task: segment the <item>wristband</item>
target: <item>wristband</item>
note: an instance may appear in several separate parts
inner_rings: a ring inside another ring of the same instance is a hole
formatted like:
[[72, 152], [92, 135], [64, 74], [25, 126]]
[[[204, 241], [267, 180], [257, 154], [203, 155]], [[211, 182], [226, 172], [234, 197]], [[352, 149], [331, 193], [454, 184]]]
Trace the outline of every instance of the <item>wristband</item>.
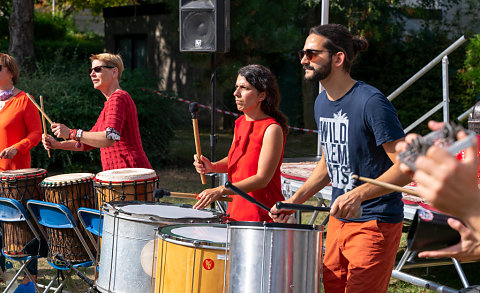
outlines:
[[79, 142], [83, 134], [83, 130], [82, 129], [78, 129], [77, 131], [76, 129], [75, 140]]

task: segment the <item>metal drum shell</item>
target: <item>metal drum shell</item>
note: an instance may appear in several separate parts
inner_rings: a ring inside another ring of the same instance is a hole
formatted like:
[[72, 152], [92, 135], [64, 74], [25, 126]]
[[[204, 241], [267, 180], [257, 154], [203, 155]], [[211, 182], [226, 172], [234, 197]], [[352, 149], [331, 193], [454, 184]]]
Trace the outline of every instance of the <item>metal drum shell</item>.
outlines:
[[320, 227], [307, 225], [249, 222], [229, 222], [228, 227], [230, 235], [229, 258], [227, 269], [229, 287], [228, 293], [254, 292], [259, 293], [315, 293], [320, 292], [321, 268], [321, 256], [322, 236], [323, 232]]
[[218, 212], [212, 212], [212, 219], [192, 218], [181, 218], [181, 214], [177, 219], [170, 219], [161, 217], [161, 215], [149, 214], [138, 214], [122, 212], [120, 208], [130, 205], [156, 205], [181, 207], [190, 209], [191, 205], [177, 205], [166, 203], [161, 203], [134, 201], [107, 202], [103, 205], [104, 219], [102, 233], [102, 241], [100, 259], [99, 275], [97, 281], [97, 289], [102, 292], [113, 292], [124, 293], [141, 292], [151, 292], [152, 288], [152, 278], [143, 270], [140, 259], [143, 248], [151, 241], [155, 239], [155, 228], [171, 224], [202, 222], [211, 222], [220, 223], [223, 219]]

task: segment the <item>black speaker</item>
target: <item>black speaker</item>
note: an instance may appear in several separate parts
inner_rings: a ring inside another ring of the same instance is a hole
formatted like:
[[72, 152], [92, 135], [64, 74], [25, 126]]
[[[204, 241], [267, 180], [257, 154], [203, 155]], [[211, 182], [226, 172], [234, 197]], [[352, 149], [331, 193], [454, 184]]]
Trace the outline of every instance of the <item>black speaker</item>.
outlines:
[[230, 47], [230, 0], [179, 0], [180, 47], [180, 52], [228, 52]]

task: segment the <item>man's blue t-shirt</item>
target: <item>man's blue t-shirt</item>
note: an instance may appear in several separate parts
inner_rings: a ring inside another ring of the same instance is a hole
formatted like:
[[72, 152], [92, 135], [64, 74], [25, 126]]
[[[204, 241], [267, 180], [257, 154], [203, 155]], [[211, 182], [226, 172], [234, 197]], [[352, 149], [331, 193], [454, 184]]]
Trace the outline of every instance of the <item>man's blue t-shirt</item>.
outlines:
[[[315, 117], [317, 124], [322, 148], [332, 185], [332, 203], [339, 196], [364, 183], [351, 178], [353, 174], [376, 179], [393, 165], [385, 151], [382, 144], [396, 140], [405, 136], [394, 107], [379, 90], [361, 81], [357, 81], [355, 85], [341, 98], [335, 101], [330, 101], [324, 90], [319, 94], [315, 102]], [[377, 220], [388, 223], [397, 223], [403, 221], [403, 205], [401, 193], [394, 192], [362, 202], [363, 214], [360, 219], [350, 219], [347, 221], [362, 221]]]

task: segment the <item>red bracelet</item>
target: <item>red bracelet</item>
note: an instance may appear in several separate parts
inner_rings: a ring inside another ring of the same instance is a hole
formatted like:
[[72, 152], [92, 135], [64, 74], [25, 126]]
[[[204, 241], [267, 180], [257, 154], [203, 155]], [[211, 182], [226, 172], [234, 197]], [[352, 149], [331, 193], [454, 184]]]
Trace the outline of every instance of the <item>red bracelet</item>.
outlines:
[[72, 139], [75, 140], [76, 140], [77, 129], [74, 129], [72, 135]]
[[70, 139], [74, 139], [72, 137], [72, 133], [73, 134], [75, 130], [74, 129], [70, 129], [69, 136], [68, 138]]

